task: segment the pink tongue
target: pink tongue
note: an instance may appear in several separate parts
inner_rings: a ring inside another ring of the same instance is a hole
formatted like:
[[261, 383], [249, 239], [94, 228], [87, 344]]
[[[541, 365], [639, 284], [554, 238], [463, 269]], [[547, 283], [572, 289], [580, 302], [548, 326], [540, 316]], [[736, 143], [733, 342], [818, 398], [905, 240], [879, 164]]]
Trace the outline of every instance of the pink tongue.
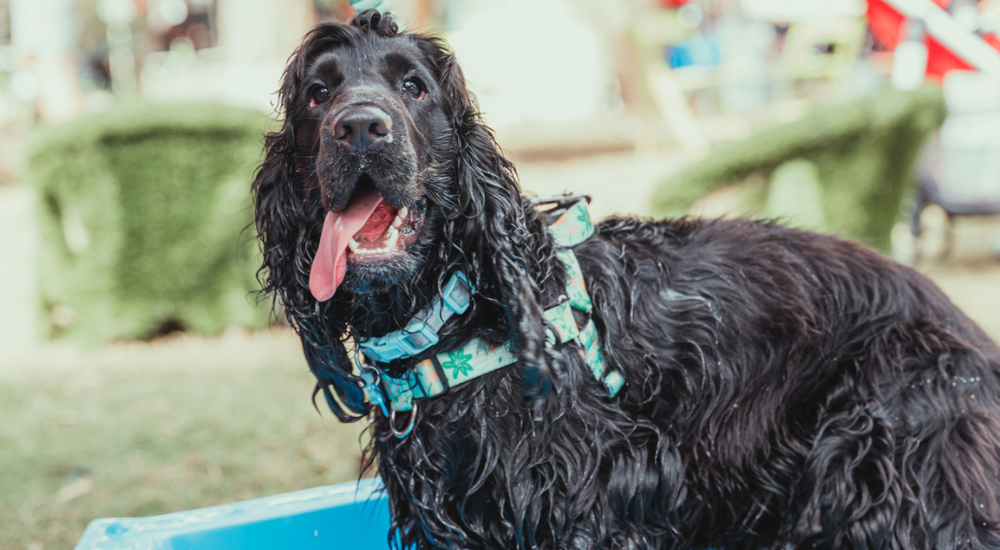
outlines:
[[310, 289], [314, 297], [321, 302], [328, 300], [333, 296], [345, 277], [347, 266], [346, 251], [349, 241], [364, 225], [383, 199], [377, 191], [371, 190], [353, 201], [344, 212], [328, 212], [325, 219], [317, 252], [311, 267], [309, 282]]

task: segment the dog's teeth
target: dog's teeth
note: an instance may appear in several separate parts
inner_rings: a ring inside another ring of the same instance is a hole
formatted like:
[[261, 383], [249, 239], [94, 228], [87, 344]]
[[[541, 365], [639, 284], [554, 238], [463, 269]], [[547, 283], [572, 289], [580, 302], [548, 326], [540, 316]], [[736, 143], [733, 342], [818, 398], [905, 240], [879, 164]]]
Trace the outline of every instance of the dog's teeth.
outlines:
[[396, 248], [399, 236], [399, 231], [395, 227], [390, 230], [390, 234], [388, 239], [386, 243], [386, 251], [392, 250]]
[[404, 222], [404, 220], [398, 215], [397, 215], [391, 225], [393, 229], [397, 229], [401, 227]]
[[404, 206], [404, 207], [400, 209], [397, 215], [397, 219], [405, 220], [408, 216], [408, 208]]
[[360, 248], [355, 251], [355, 255], [365, 256], [372, 255], [387, 254], [391, 251], [389, 247], [385, 247], [377, 249], [368, 249]]
[[348, 241], [348, 245], [351, 251], [356, 254], [360, 252], [359, 251], [358, 249], [359, 243], [353, 238], [352, 238]]

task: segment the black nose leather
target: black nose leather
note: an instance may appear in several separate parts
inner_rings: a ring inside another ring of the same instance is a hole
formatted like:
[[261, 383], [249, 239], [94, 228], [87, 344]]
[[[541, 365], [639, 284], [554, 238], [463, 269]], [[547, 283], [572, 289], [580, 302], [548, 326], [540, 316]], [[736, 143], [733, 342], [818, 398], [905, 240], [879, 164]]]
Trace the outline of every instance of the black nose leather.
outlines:
[[333, 134], [334, 138], [340, 146], [349, 151], [355, 152], [375, 151], [390, 140], [392, 123], [390, 118], [383, 110], [370, 106], [359, 106], [347, 109], [334, 121]]

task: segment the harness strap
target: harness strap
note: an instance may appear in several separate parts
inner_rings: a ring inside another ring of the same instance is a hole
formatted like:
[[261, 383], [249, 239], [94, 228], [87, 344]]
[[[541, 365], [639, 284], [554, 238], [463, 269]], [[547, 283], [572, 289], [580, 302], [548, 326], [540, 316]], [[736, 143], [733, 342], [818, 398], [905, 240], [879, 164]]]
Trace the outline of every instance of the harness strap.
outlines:
[[[415, 399], [436, 397], [452, 387], [513, 364], [518, 360], [511, 340], [498, 347], [489, 346], [482, 338], [474, 338], [458, 349], [430, 357], [419, 362], [401, 378], [396, 378], [383, 374], [381, 378], [381, 387], [389, 401], [389, 406], [396, 411], [411, 411]], [[371, 401], [378, 403], [386, 410], [377, 386], [367, 385], [366, 389]]]
[[[557, 245], [566, 248], [570, 248], [579, 244], [590, 238], [594, 234], [595, 229], [589, 215], [588, 204], [590, 198], [580, 198], [565, 206], [565, 210], [549, 227], [549, 231]], [[553, 213], [558, 213], [559, 207]]]
[[440, 297], [436, 297], [431, 307], [422, 311], [412, 318], [404, 329], [395, 331], [378, 338], [367, 339], [359, 344], [364, 354], [373, 360], [382, 363], [388, 363], [395, 360], [408, 358], [420, 354], [437, 344], [439, 340], [438, 332], [448, 319], [455, 314], [462, 314], [467, 310], [471, 302], [471, 295], [475, 292], [464, 273], [456, 272], [446, 285]]
[[[544, 311], [543, 316], [551, 327], [546, 334], [549, 346], [574, 342], [580, 346], [580, 352], [596, 379], [602, 382], [612, 398], [622, 389], [626, 379], [618, 372], [609, 370], [603, 358], [595, 325], [589, 316], [593, 308], [578, 261], [571, 248], [583, 242], [595, 233], [595, 229], [590, 219], [586, 200], [582, 198], [554, 211], [559, 216], [548, 228], [559, 248], [555, 253], [567, 268], [566, 296], [559, 304]], [[361, 376], [366, 382], [365, 389], [370, 401], [379, 405], [388, 417], [391, 411], [409, 411], [413, 409], [415, 399], [430, 398], [440, 395], [450, 388], [517, 362], [518, 358], [512, 340], [493, 348], [480, 338], [475, 338], [455, 350], [437, 354], [421, 361], [399, 378], [392, 377], [370, 365], [363, 365]], [[465, 275], [459, 272], [450, 279], [440, 300], [436, 300], [431, 308], [417, 315], [404, 330], [361, 342], [359, 346], [366, 357], [381, 363], [411, 357], [429, 349], [438, 342], [437, 332], [452, 315], [462, 313], [468, 309], [474, 290]], [[586, 324], [579, 328], [573, 310], [589, 315]]]
[[546, 329], [546, 336], [549, 346], [556, 343], [563, 344], [576, 339], [580, 331], [578, 327], [572, 310], [571, 303], [567, 300], [554, 307], [548, 309], [543, 312], [543, 316], [548, 323], [554, 328], [555, 334], [552, 329]]

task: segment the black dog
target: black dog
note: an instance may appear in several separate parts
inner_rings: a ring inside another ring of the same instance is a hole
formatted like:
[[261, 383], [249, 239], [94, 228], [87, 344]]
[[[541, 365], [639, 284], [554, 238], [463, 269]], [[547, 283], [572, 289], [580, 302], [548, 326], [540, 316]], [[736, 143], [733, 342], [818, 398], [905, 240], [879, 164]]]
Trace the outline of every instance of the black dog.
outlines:
[[[267, 138], [267, 157], [254, 183], [258, 232], [263, 244], [266, 290], [275, 293], [302, 339], [305, 355], [330, 408], [345, 422], [370, 417], [372, 437], [368, 455], [377, 465], [390, 497], [394, 535], [420, 548], [780, 548], [911, 549], [1000, 548], [1000, 350], [926, 278], [855, 244], [762, 222], [608, 218], [583, 243], [560, 243], [551, 220], [581, 206], [568, 198], [545, 206], [521, 196], [514, 172], [479, 117], [456, 62], [441, 40], [398, 32], [390, 19], [369, 10], [348, 25], [323, 24], [308, 34], [287, 68], [281, 90], [285, 127]], [[449, 388], [434, 377], [467, 375], [468, 359], [479, 354], [517, 362]], [[418, 331], [409, 353], [382, 353]], [[573, 297], [575, 266], [581, 267], [587, 293]], [[347, 353], [363, 343], [370, 360]], [[560, 326], [550, 311], [572, 312]], [[597, 346], [583, 334], [596, 326]]]

